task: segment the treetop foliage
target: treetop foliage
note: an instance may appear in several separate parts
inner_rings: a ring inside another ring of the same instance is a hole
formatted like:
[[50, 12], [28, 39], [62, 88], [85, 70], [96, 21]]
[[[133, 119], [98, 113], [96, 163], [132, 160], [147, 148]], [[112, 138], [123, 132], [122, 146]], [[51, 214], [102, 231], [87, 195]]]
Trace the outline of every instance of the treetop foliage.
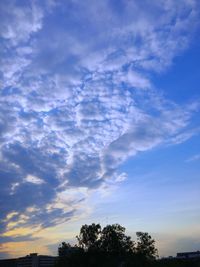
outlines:
[[[106, 266], [112, 267], [113, 266], [133, 266], [137, 267], [141, 263], [141, 267], [150, 266], [150, 262], [152, 262], [157, 256], [157, 250], [155, 247], [155, 242], [148, 233], [138, 232], [136, 233], [137, 237], [137, 242], [134, 242], [130, 236], [125, 235], [125, 228], [119, 224], [114, 224], [105, 226], [103, 230], [100, 224], [93, 223], [89, 225], [86, 224], [81, 227], [80, 232], [78, 236], [76, 236], [78, 243], [73, 247], [68, 243], [64, 242], [59, 246], [58, 251], [59, 258], [57, 266], [61, 267], [68, 266], [72, 267], [85, 266], [93, 266], [97, 267]], [[133, 265], [133, 261], [134, 263], [138, 262], [139, 264]]]

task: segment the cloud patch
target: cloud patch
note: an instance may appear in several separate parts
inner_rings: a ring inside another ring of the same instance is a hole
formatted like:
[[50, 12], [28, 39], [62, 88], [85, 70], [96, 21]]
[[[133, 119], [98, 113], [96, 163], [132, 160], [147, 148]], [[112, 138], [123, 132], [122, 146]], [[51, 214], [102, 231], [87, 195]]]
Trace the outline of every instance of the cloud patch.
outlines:
[[[152, 73], [166, 70], [172, 63], [174, 57], [186, 48], [191, 37], [191, 28], [196, 28], [198, 1], [182, 1], [181, 5], [172, 1], [162, 1], [158, 3], [121, 1], [116, 5], [107, 0], [94, 3], [90, 1], [70, 1], [53, 5], [47, 0], [42, 5], [39, 1], [18, 3], [11, 1], [1, 1], [2, 25], [2, 49], [0, 105], [0, 186], [1, 228], [2, 238], [10, 228], [38, 226], [40, 229], [61, 223], [76, 216], [84, 204], [91, 191], [97, 190], [113, 181], [117, 183], [126, 180], [126, 174], [118, 172], [118, 167], [129, 157], [163, 144], [183, 142], [190, 126], [191, 118], [200, 109], [192, 110], [187, 106], [181, 106], [166, 99], [153, 85], [151, 78]], [[143, 3], [149, 7], [144, 10]]]

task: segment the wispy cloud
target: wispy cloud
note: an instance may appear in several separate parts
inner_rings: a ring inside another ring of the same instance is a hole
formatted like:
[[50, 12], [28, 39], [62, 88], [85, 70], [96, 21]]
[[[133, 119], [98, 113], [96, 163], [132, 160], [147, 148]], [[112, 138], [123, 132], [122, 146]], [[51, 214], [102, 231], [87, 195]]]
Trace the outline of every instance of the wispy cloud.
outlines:
[[186, 162], [188, 162], [199, 161], [200, 159], [200, 154], [195, 154], [197, 155], [194, 155], [186, 160]]
[[[43, 229], [74, 217], [92, 190], [97, 190], [111, 180], [120, 183], [127, 176], [118, 172], [118, 166], [129, 157], [141, 151], [149, 150], [168, 141], [172, 143], [182, 142], [191, 137], [193, 133], [187, 134], [191, 119], [195, 111], [186, 106], [180, 106], [166, 99], [153, 85], [151, 78], [152, 73], [166, 70], [172, 63], [175, 56], [187, 48], [193, 31], [197, 26], [198, 1], [181, 1], [181, 4], [173, 1], [161, 1], [155, 3], [122, 1], [116, 6], [110, 1], [101, 1], [94, 3], [88, 0], [83, 2], [77, 1], [67, 1], [57, 4], [53, 1], [44, 1], [44, 3], [28, 1], [22, 5], [13, 1], [1, 1], [1, 38], [1, 70], [0, 150], [0, 174], [2, 178], [0, 182], [1, 230], [5, 233], [9, 223], [17, 222], [20, 227], [39, 225]], [[70, 194], [70, 198], [66, 198], [64, 193]], [[22, 215], [26, 216], [24, 220], [20, 219]], [[8, 214], [14, 214], [11, 218]]]

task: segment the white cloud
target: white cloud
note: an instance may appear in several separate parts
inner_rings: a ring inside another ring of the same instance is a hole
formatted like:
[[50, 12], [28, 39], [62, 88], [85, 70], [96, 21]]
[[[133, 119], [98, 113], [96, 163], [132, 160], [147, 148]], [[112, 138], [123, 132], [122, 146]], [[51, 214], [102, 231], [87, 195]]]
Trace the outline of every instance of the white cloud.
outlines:
[[191, 129], [187, 131], [185, 131], [176, 135], [176, 136], [173, 137], [168, 141], [172, 144], [179, 144], [184, 142], [188, 140], [192, 137], [199, 134], [200, 130], [198, 126], [197, 128]]
[[147, 88], [147, 89], [150, 88], [151, 85], [149, 80], [142, 75], [141, 75], [138, 73], [133, 71], [129, 71], [127, 76], [128, 80], [128, 81], [132, 87], [144, 89]]
[[35, 184], [42, 184], [45, 182], [43, 180], [33, 175], [27, 175], [25, 179], [23, 180], [26, 182], [32, 183]]
[[127, 174], [123, 172], [124, 173], [122, 173], [118, 176], [117, 177], [115, 181], [118, 182], [122, 182], [126, 180], [127, 178]]
[[[4, 51], [1, 67], [3, 75], [3, 87], [0, 101], [1, 107], [0, 123], [1, 145], [1, 171], [6, 183], [1, 189], [4, 199], [11, 190], [12, 194], [7, 201], [7, 208], [3, 216], [11, 213], [16, 199], [16, 213], [28, 212], [29, 207], [34, 207], [36, 214], [31, 213], [26, 223], [38, 223], [45, 227], [49, 226], [45, 216], [51, 216], [53, 224], [75, 216], [83, 201], [88, 198], [90, 190], [97, 190], [126, 179], [125, 173], [118, 174], [118, 168], [128, 157], [153, 148], [164, 143], [175, 143], [182, 142], [194, 135], [189, 132], [191, 116], [200, 109], [198, 105], [182, 107], [168, 100], [154, 88], [151, 79], [151, 72], [163, 70], [169, 67], [174, 57], [187, 46], [192, 26], [196, 27], [196, 13], [195, 2], [183, 1], [181, 5], [170, 1], [165, 1], [161, 4], [146, 2], [150, 8], [143, 9], [137, 2], [124, 2], [123, 10], [119, 10], [108, 1], [100, 1], [92, 4], [87, 1], [74, 1], [74, 9], [69, 10], [67, 4], [55, 6], [53, 1], [49, 1], [50, 11], [46, 12], [39, 3], [28, 4], [22, 7], [16, 6], [11, 0], [8, 6], [0, 4], [6, 15], [3, 19], [4, 28], [2, 34]], [[55, 16], [54, 12], [61, 12], [64, 16]], [[36, 185], [38, 194], [34, 194]], [[53, 220], [56, 213], [57, 220]]]
[[13, 1], [2, 1], [0, 6], [1, 8], [2, 19], [1, 28], [1, 36], [13, 45], [15, 46], [16, 45], [20, 42], [28, 41], [30, 37], [31, 34], [38, 31], [42, 28], [42, 24], [43, 14], [41, 9], [32, 2], [27, 3], [27, 5], [23, 6], [18, 5]]

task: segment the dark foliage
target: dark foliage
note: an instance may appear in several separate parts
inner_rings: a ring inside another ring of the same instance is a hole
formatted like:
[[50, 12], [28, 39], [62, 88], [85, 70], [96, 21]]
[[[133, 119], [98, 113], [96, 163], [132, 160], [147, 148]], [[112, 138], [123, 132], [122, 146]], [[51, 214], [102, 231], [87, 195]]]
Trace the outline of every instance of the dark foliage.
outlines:
[[78, 243], [79, 247], [83, 248], [86, 251], [91, 250], [95, 250], [99, 248], [100, 244], [101, 227], [100, 224], [94, 224], [94, 223], [90, 225], [84, 225], [81, 227], [79, 236], [75, 237], [78, 239]]
[[130, 239], [132, 238], [125, 234], [125, 228], [118, 224], [108, 225], [102, 229], [101, 228], [100, 224], [94, 224], [89, 225], [84, 225], [81, 227], [79, 235], [77, 236], [78, 244], [73, 247], [69, 244], [64, 242], [59, 246], [58, 251], [59, 256], [56, 265], [58, 267], [128, 267], [154, 267], [155, 259], [157, 253], [157, 249], [155, 247], [155, 242], [148, 233], [137, 232], [138, 241], [136, 246], [135, 242]]
[[120, 255], [124, 254], [125, 253], [131, 253], [135, 250], [134, 243], [131, 239], [131, 237], [125, 235], [125, 228], [118, 224], [114, 224], [112, 225], [107, 225], [102, 231], [100, 241], [100, 247], [101, 251], [109, 253], [116, 253]]
[[136, 233], [137, 237], [137, 243], [136, 252], [140, 254], [146, 258], [150, 260], [156, 259], [157, 255], [158, 257], [158, 252], [156, 248], [155, 247], [155, 242], [148, 233], [138, 232]]
[[200, 267], [200, 259], [196, 258], [197, 259], [179, 259], [173, 258], [175, 259], [164, 259], [156, 261], [154, 266], [157, 267]]

